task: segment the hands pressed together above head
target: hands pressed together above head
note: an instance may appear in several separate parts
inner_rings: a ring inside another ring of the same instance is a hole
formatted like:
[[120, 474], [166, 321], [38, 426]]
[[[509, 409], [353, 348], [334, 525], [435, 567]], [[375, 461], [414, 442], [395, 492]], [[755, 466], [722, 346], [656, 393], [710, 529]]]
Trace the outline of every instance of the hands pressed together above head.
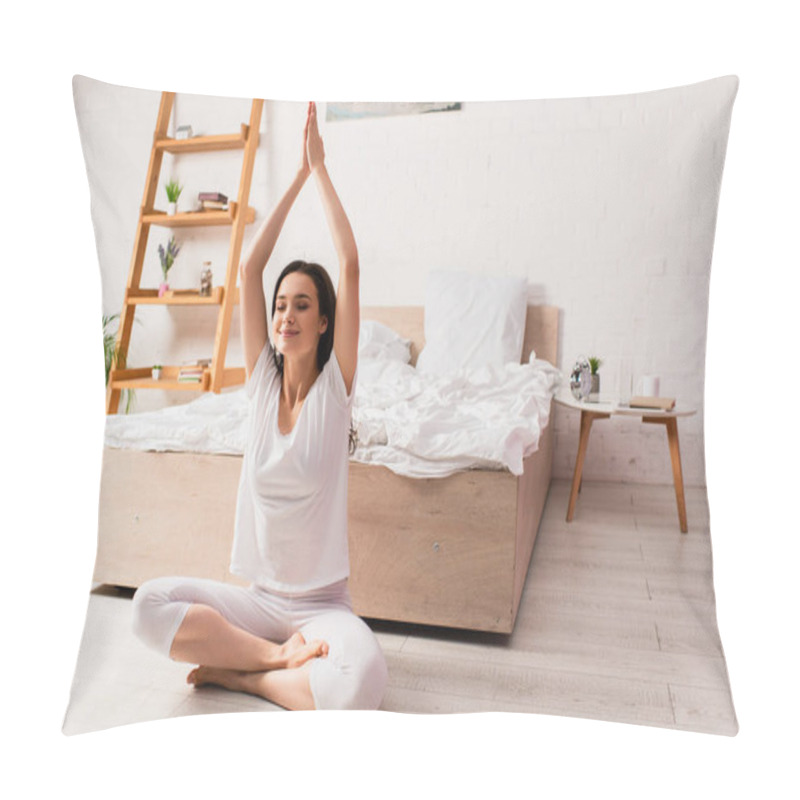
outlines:
[[303, 142], [301, 166], [301, 170], [306, 176], [324, 164], [325, 155], [323, 142], [318, 127], [316, 106], [315, 102], [309, 102], [306, 120], [303, 132]]

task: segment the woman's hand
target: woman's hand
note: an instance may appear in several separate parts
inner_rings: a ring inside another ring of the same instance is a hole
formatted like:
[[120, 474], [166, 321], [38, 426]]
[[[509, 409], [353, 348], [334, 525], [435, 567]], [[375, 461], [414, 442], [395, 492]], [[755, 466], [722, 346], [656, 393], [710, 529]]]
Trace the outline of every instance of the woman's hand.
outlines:
[[323, 143], [318, 128], [315, 102], [310, 102], [309, 107], [305, 138], [306, 138], [306, 155], [308, 164], [311, 171], [315, 170], [319, 167], [323, 166], [325, 156]]
[[306, 119], [303, 131], [302, 149], [301, 162], [299, 170], [303, 177], [307, 177], [310, 175], [311, 169], [309, 164], [307, 146], [309, 125], [311, 110], [311, 103], [309, 103]]

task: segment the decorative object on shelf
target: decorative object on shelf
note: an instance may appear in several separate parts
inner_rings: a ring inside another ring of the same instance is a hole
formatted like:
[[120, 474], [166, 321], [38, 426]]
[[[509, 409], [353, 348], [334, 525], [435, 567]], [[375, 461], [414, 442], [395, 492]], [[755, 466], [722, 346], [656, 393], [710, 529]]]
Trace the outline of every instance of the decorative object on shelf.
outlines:
[[176, 214], [177, 210], [177, 202], [183, 189], [176, 180], [171, 180], [165, 185], [168, 201], [168, 215], [172, 216]]
[[591, 370], [591, 385], [590, 394], [599, 394], [600, 390], [600, 382], [599, 369], [602, 364], [602, 360], [596, 357], [589, 357], [589, 362]]
[[197, 195], [201, 210], [228, 210], [228, 197], [220, 192], [201, 192]]
[[193, 130], [191, 125], [185, 124], [177, 127], [176, 132], [175, 139], [182, 140], [192, 138], [193, 134]]
[[200, 289], [199, 294], [204, 297], [208, 297], [211, 295], [212, 283], [211, 261], [205, 261], [201, 272], [200, 281]]
[[180, 247], [173, 236], [170, 239], [165, 250], [162, 244], [158, 246], [158, 251], [160, 259], [162, 271], [164, 279], [159, 288], [158, 296], [161, 297], [169, 290], [169, 284], [167, 283], [168, 273], [180, 251]]
[[583, 356], [579, 356], [573, 367], [570, 377], [570, 386], [573, 396], [578, 400], [584, 400], [591, 392], [591, 366], [589, 360]]
[[159, 380], [161, 375], [162, 366], [159, 364], [152, 366], [152, 378], [155, 380]]

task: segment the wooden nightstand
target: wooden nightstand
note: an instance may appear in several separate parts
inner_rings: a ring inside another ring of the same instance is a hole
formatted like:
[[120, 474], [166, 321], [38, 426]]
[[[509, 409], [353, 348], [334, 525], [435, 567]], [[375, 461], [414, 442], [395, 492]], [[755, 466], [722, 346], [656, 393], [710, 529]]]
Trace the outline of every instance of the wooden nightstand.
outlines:
[[686, 533], [688, 528], [677, 424], [678, 418], [690, 416], [696, 413], [696, 409], [678, 408], [668, 411], [629, 407], [615, 402], [600, 402], [578, 401], [569, 393], [561, 392], [553, 399], [561, 405], [581, 412], [579, 443], [572, 485], [566, 518], [568, 522], [572, 520], [581, 484], [582, 471], [592, 424], [595, 420], [606, 419], [613, 415], [640, 417], [643, 423], [663, 424], [666, 428], [670, 452], [681, 533]]

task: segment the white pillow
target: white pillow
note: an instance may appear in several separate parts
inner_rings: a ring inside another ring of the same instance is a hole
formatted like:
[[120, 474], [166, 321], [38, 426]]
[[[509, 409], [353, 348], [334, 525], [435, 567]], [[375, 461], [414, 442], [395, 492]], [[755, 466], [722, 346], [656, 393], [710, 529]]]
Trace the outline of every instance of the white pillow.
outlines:
[[521, 359], [526, 319], [527, 281], [523, 278], [469, 274], [464, 272], [434, 271], [429, 274], [426, 292], [424, 324], [425, 332], [425, 345], [417, 360], [417, 368], [421, 373], [442, 374], [461, 369], [491, 365], [501, 366], [507, 363], [519, 363]]
[[359, 342], [358, 349], [359, 359], [368, 358], [376, 358], [403, 362], [407, 364], [411, 359], [411, 341], [403, 338], [391, 328], [379, 322], [371, 320], [362, 320], [360, 324]]

